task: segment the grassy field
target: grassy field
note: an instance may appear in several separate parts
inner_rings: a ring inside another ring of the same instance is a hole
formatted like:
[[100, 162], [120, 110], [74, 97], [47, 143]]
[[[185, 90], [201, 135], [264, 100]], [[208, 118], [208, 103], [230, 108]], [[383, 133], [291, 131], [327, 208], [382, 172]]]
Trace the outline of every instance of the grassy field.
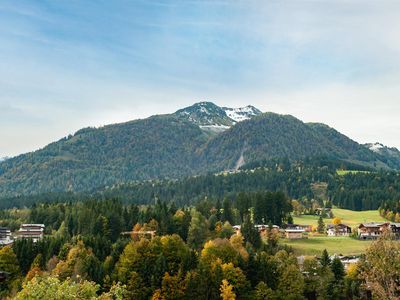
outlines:
[[372, 241], [364, 241], [355, 239], [348, 237], [335, 237], [317, 236], [315, 237], [310, 237], [307, 239], [296, 240], [292, 240], [282, 239], [280, 243], [285, 244], [292, 247], [296, 255], [315, 255], [319, 256], [325, 248], [329, 254], [348, 255], [356, 255], [364, 253], [366, 248], [370, 245]]
[[[386, 220], [380, 216], [378, 210], [362, 211], [353, 211], [344, 209], [334, 208], [332, 210], [335, 217], [339, 217], [342, 221], [342, 223], [346, 224], [352, 227], [356, 226], [364, 222], [380, 222]], [[302, 215], [293, 217], [295, 224], [306, 225], [312, 225], [316, 226], [319, 218], [318, 216]], [[325, 224], [332, 224], [332, 219], [324, 219]]]
[[370, 171], [365, 171], [349, 170], [338, 170], [336, 171], [339, 176], [343, 176], [349, 174], [365, 173], [370, 173]]
[[[292, 240], [282, 239], [281, 243], [291, 246], [294, 250], [296, 255], [320, 255], [325, 248], [331, 254], [340, 254], [347, 255], [360, 254], [364, 252], [366, 248], [370, 245], [371, 241], [364, 241], [355, 239], [348, 237], [338, 237], [316, 236], [309, 235], [309, 238], [300, 240]], [[353, 228], [364, 222], [381, 222], [386, 220], [380, 216], [378, 210], [364, 211], [353, 211], [344, 209], [334, 208], [332, 210], [335, 217], [339, 217], [342, 221], [342, 223], [346, 224]], [[319, 218], [318, 216], [303, 215], [301, 216], [293, 217], [295, 224], [316, 226]], [[333, 219], [324, 219], [325, 224], [331, 224]]]

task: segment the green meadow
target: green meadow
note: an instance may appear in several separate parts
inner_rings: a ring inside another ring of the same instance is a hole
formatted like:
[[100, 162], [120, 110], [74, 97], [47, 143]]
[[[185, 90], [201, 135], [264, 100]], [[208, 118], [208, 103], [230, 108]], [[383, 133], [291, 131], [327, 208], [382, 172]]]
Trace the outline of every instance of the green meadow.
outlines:
[[338, 170], [336, 171], [339, 176], [343, 176], [349, 174], [365, 173], [370, 173], [370, 171], [365, 171], [349, 170]]
[[[299, 240], [292, 240], [282, 239], [281, 243], [285, 244], [292, 247], [296, 255], [320, 255], [325, 248], [331, 254], [354, 255], [363, 253], [368, 246], [370, 245], [371, 241], [364, 241], [348, 237], [330, 237], [318, 235], [309, 235], [308, 238]], [[344, 209], [334, 208], [332, 210], [335, 217], [339, 217], [343, 223], [348, 225], [354, 229], [361, 223], [368, 222], [382, 222], [386, 220], [380, 216], [378, 210], [362, 211], [353, 211]], [[316, 226], [319, 218], [318, 216], [304, 215], [299, 216], [294, 216], [293, 219], [295, 224]], [[324, 219], [325, 224], [332, 224], [333, 219]]]
[[[332, 211], [335, 217], [339, 217], [342, 221], [342, 223], [346, 224], [352, 227], [358, 226], [360, 223], [369, 222], [378, 222], [387, 221], [382, 217], [380, 216], [378, 210], [360, 211], [355, 211], [337, 208], [333, 208]], [[299, 216], [293, 216], [294, 223], [304, 225], [312, 225], [316, 226], [319, 218], [318, 216], [304, 215]], [[324, 219], [325, 224], [331, 224], [333, 219]]]
[[346, 255], [356, 255], [364, 253], [366, 249], [371, 243], [373, 241], [365, 241], [356, 239], [349, 237], [338, 237], [316, 236], [309, 236], [307, 239], [293, 240], [282, 239], [280, 243], [290, 246], [294, 251], [296, 255], [315, 255], [319, 256], [325, 248], [329, 254]]

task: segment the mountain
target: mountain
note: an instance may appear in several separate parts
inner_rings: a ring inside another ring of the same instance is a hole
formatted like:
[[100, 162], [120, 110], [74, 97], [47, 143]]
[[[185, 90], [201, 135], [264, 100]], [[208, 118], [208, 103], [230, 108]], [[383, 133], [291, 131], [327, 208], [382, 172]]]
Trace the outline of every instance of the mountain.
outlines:
[[381, 167], [388, 167], [378, 160], [378, 156], [372, 152], [326, 125], [322, 124], [312, 123], [306, 124], [292, 116], [288, 115], [281, 115], [273, 113], [266, 113], [238, 124], [210, 140], [204, 150], [205, 165], [215, 171], [223, 169], [236, 169], [246, 163], [253, 162], [259, 160], [266, 160], [277, 158], [287, 157], [292, 160], [298, 160], [308, 157], [328, 156], [333, 158], [345, 160], [373, 167], [375, 163], [379, 163]]
[[197, 168], [196, 151], [207, 141], [208, 137], [199, 127], [172, 115], [162, 115], [120, 124], [111, 125], [99, 128], [87, 128], [80, 130], [73, 135], [62, 139], [37, 151], [6, 160], [0, 164], [0, 196], [26, 194], [34, 192], [85, 191], [100, 186], [135, 180], [142, 180], [161, 177], [177, 177], [194, 175]]
[[262, 114], [262, 112], [256, 108], [250, 105], [242, 108], [234, 108], [220, 107], [211, 102], [200, 102], [188, 107], [177, 111], [173, 114], [181, 119], [186, 120], [198, 126], [205, 131], [213, 133], [219, 133], [229, 128], [239, 122], [250, 119], [255, 116]]
[[400, 152], [397, 148], [393, 147], [388, 147], [378, 142], [374, 143], [370, 143], [364, 144], [364, 147], [379, 155], [380, 155], [382, 160], [389, 164], [395, 165], [397, 167], [396, 168], [400, 169]]
[[[139, 181], [162, 178], [175, 178], [238, 169], [244, 164], [284, 157], [292, 161], [321, 156], [346, 161], [366, 167], [379, 168], [400, 168], [400, 159], [393, 158], [387, 159], [383, 155], [370, 150], [324, 124], [305, 123], [292, 116], [269, 113], [262, 114], [252, 106], [239, 109], [222, 108], [210, 102], [201, 102], [172, 114], [155, 116], [145, 119], [110, 125], [99, 128], [85, 128], [71, 135], [34, 152], [14, 157], [0, 163], [0, 197], [8, 197], [41, 193], [68, 191], [79, 192], [131, 181]], [[210, 128], [219, 126], [224, 130], [210, 132]]]

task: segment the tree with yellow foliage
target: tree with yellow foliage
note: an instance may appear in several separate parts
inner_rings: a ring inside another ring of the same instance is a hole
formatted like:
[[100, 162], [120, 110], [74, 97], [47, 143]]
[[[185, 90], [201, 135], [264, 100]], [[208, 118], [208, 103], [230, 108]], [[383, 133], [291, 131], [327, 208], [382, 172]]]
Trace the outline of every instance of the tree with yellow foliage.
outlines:
[[229, 282], [225, 279], [223, 279], [220, 288], [220, 295], [222, 300], [235, 300], [236, 298], [236, 296], [234, 292], [233, 291], [233, 286], [229, 284]]
[[367, 250], [365, 255], [365, 259], [360, 267], [360, 278], [365, 282], [367, 287], [371, 291], [373, 299], [400, 299], [400, 285], [399, 281], [400, 275], [400, 245], [398, 241], [394, 240], [389, 231], [383, 233], [379, 240], [372, 243]]
[[335, 217], [333, 220], [333, 224], [336, 225], [337, 225], [341, 224], [342, 220], [338, 217]]

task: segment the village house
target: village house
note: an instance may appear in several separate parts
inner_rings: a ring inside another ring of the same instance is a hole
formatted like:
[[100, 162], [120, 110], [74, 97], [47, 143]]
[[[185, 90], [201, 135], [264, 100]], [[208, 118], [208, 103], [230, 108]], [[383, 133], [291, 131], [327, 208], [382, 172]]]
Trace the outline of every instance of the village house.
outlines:
[[288, 239], [302, 239], [305, 231], [303, 228], [291, 229], [293, 228], [288, 228], [286, 229], [285, 230], [285, 237]]
[[25, 238], [26, 239], [32, 239], [34, 243], [43, 238], [44, 234], [45, 225], [43, 224], [22, 224], [20, 228], [16, 233], [16, 238], [19, 239]]
[[364, 223], [359, 225], [358, 230], [358, 237], [361, 239], [376, 239], [380, 237], [385, 230], [390, 229], [390, 223], [388, 222], [372, 222], [368, 223]]
[[352, 231], [351, 227], [348, 226], [344, 224], [336, 224], [338, 225], [333, 224], [329, 224], [327, 227], [327, 235], [330, 236], [350, 236], [350, 235]]
[[13, 239], [10, 230], [4, 227], [0, 227], [0, 246], [4, 246], [9, 245], [13, 243]]

